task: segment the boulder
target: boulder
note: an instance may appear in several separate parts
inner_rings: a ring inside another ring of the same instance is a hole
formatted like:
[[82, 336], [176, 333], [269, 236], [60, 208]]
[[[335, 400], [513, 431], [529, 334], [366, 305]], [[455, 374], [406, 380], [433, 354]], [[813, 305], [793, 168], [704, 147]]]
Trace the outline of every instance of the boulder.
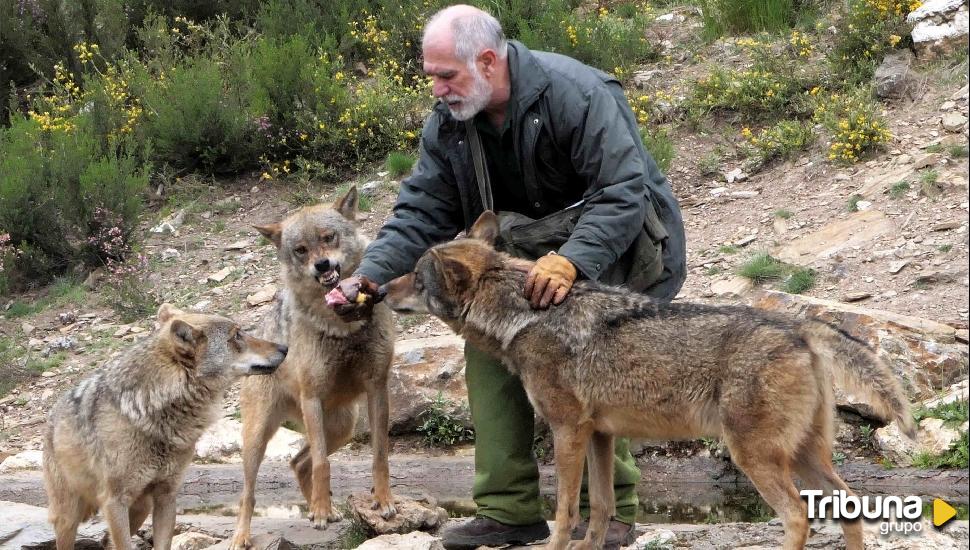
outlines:
[[39, 470], [43, 468], [43, 453], [39, 450], [27, 450], [5, 458], [0, 464], [0, 473], [7, 473], [16, 470]]
[[[241, 422], [232, 418], [222, 418], [210, 426], [195, 444], [196, 459], [212, 462], [222, 462], [236, 460], [242, 447], [242, 426]], [[304, 440], [302, 434], [283, 427], [280, 427], [267, 446], [264, 461], [288, 461], [302, 448]]]
[[396, 533], [401, 534], [416, 531], [435, 531], [447, 521], [448, 513], [429, 497], [421, 500], [417, 500], [400, 495], [395, 495], [394, 502], [397, 511], [396, 515], [388, 519], [382, 518], [380, 509], [373, 509], [374, 500], [371, 494], [359, 494], [350, 494], [347, 501], [351, 516], [370, 533], [377, 535], [382, 535]]
[[[0, 501], [0, 548], [36, 550], [55, 549], [55, 536], [51, 525], [48, 520], [48, 513], [46, 508], [5, 501]], [[75, 548], [82, 550], [102, 549], [101, 540], [107, 530], [105, 524], [97, 520], [81, 524], [77, 532]]]
[[440, 539], [427, 533], [421, 532], [412, 532], [405, 534], [395, 534], [383, 535], [366, 541], [356, 548], [359, 550], [445, 550]]
[[948, 55], [960, 47], [965, 47], [970, 29], [970, 19], [966, 0], [928, 0], [907, 16], [907, 22], [914, 25], [911, 35], [917, 52], [921, 59], [929, 59]]
[[918, 81], [910, 67], [914, 58], [911, 50], [896, 50], [888, 54], [876, 70], [873, 79], [875, 90], [878, 97], [895, 99], [908, 97]]

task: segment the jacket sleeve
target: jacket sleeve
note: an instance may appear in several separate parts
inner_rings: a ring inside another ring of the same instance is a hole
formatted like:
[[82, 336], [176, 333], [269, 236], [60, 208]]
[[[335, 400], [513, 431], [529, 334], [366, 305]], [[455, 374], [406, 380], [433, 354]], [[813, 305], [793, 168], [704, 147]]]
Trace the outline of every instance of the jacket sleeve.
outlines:
[[461, 229], [462, 210], [459, 195], [449, 164], [437, 146], [437, 117], [433, 115], [428, 118], [422, 133], [418, 161], [410, 176], [402, 181], [399, 195], [392, 215], [366, 250], [362, 262], [354, 274], [366, 276], [380, 285], [412, 270], [419, 257], [434, 244], [454, 238]]
[[574, 171], [589, 184], [584, 196], [586, 205], [569, 240], [559, 249], [559, 253], [571, 260], [585, 277], [595, 280], [627, 250], [643, 227], [649, 192], [647, 185], [648, 170], [641, 150], [640, 135], [635, 135], [622, 110], [624, 107], [604, 84], [591, 89], [587, 95], [587, 102], [563, 107], [562, 116], [572, 121], [572, 131], [570, 153]]

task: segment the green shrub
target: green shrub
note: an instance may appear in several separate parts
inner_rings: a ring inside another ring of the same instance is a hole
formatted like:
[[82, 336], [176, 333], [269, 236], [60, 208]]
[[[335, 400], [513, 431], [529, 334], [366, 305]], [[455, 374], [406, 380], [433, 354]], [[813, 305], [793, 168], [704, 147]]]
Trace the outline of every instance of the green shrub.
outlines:
[[881, 108], [868, 87], [861, 87], [849, 90], [845, 93], [815, 94], [815, 111], [813, 115], [813, 121], [822, 123], [832, 134], [828, 155], [828, 159], [844, 163], [854, 163], [864, 158], [867, 153], [880, 147], [891, 139], [891, 135], [885, 122], [879, 113]]
[[936, 455], [926, 452], [919, 452], [913, 458], [913, 466], [919, 468], [927, 469], [934, 468], [955, 468], [966, 469], [970, 463], [970, 445], [968, 445], [968, 432], [963, 431], [959, 439], [953, 443], [948, 450], [938, 455]]
[[429, 407], [419, 416], [424, 419], [417, 432], [423, 434], [425, 443], [433, 447], [441, 447], [454, 445], [463, 441], [474, 439], [474, 434], [472, 430], [465, 427], [462, 421], [452, 412], [455, 407], [454, 403], [445, 398], [440, 391]]
[[892, 185], [889, 190], [889, 195], [894, 199], [900, 198], [906, 194], [911, 188], [910, 183], [905, 181], [901, 181]]
[[767, 253], [759, 253], [738, 268], [738, 274], [743, 277], [750, 279], [756, 283], [762, 283], [770, 281], [782, 279], [788, 271], [788, 267], [782, 262], [771, 256]]
[[257, 133], [240, 99], [230, 94], [217, 61], [196, 56], [171, 69], [166, 80], [145, 86], [144, 104], [148, 115], [145, 123], [147, 136], [153, 144], [156, 158], [177, 167], [190, 169], [197, 168], [214, 171], [236, 171], [256, 163]]
[[844, 13], [836, 19], [835, 42], [827, 54], [830, 66], [836, 79], [848, 85], [864, 84], [870, 81], [876, 67], [886, 52], [901, 45], [903, 37], [908, 37], [910, 33], [905, 21], [905, 16], [921, 4], [920, 0], [848, 0], [844, 8]]
[[814, 287], [816, 280], [816, 273], [813, 269], [799, 267], [794, 269], [786, 279], [781, 288], [785, 292], [792, 294], [800, 294]]
[[673, 143], [664, 127], [657, 126], [650, 128], [641, 128], [640, 131], [642, 141], [644, 146], [651, 155], [662, 172], [666, 174], [669, 170], [676, 154]]
[[798, 18], [801, 10], [809, 3], [802, 0], [700, 0], [705, 37], [716, 38], [728, 33], [735, 34], [752, 33], [762, 31], [776, 32], [793, 27]]
[[814, 143], [815, 135], [811, 124], [795, 120], [783, 120], [768, 128], [761, 130], [757, 136], [747, 127], [742, 128], [742, 135], [749, 143], [748, 156], [755, 166], [762, 166], [775, 159], [780, 158], [784, 159], [793, 157]]
[[389, 154], [386, 160], [385, 165], [391, 176], [395, 178], [400, 178], [410, 173], [416, 160], [415, 156], [404, 152], [396, 151]]

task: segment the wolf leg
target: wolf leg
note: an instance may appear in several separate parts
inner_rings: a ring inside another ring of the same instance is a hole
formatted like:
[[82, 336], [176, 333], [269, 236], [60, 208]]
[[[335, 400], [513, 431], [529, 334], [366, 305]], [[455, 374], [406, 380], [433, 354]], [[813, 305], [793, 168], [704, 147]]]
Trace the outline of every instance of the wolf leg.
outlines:
[[129, 526], [131, 535], [135, 535], [153, 508], [151, 496], [146, 493], [133, 503], [129, 509]]
[[243, 447], [242, 451], [244, 482], [239, 504], [239, 514], [230, 550], [243, 550], [251, 547], [251, 521], [255, 503], [255, 487], [259, 469], [267, 444], [278, 429], [281, 421], [281, 414], [274, 395], [265, 396], [261, 399], [247, 395], [247, 387], [244, 382], [242, 407], [243, 435]]
[[108, 531], [112, 545], [114, 550], [131, 550], [131, 531], [129, 525], [129, 507], [118, 497], [113, 495], [105, 499], [101, 509], [105, 520], [108, 525]]
[[390, 490], [388, 457], [389, 451], [389, 408], [386, 379], [374, 384], [367, 389], [368, 412], [373, 456], [372, 472], [374, 487], [374, 500], [373, 509], [380, 509], [382, 518], [389, 519], [396, 515], [397, 511], [394, 504], [394, 500]]
[[56, 537], [56, 550], [74, 550], [77, 528], [83, 516], [80, 500], [66, 491], [59, 491], [57, 495], [49, 497], [50, 505], [48, 515], [54, 529]]
[[570, 533], [579, 521], [579, 494], [587, 445], [592, 431], [592, 426], [588, 424], [560, 425], [552, 427], [556, 460], [557, 490], [557, 505], [554, 531], [547, 548], [551, 550], [564, 550], [570, 541]]
[[[836, 473], [831, 462], [832, 450], [828, 426], [832, 426], [831, 408], [823, 404], [816, 413], [812, 429], [796, 453], [795, 472], [802, 480], [805, 488], [817, 489], [825, 491], [843, 490], [848, 495], [855, 494]], [[842, 519], [841, 524], [846, 541], [846, 550], [864, 550], [862, 521], [857, 519], [851, 521]]]
[[599, 432], [593, 432], [591, 439], [591, 444], [587, 452], [589, 479], [590, 520], [589, 525], [585, 538], [581, 541], [574, 541], [570, 543], [570, 549], [587, 549], [591, 550], [604, 547], [610, 517], [615, 516], [615, 501], [613, 485], [614, 455], [614, 437], [610, 434]]
[[725, 439], [732, 458], [743, 472], [747, 475], [764, 499], [781, 518], [784, 528], [783, 550], [799, 550], [804, 548], [808, 533], [807, 507], [799, 496], [791, 475], [792, 459], [784, 450], [773, 446], [771, 441], [744, 440], [743, 437], [731, 437], [726, 434]]
[[311, 475], [312, 491], [309, 505], [310, 519], [316, 529], [326, 529], [328, 522], [338, 522], [342, 517], [333, 509], [330, 491], [330, 484], [331, 472], [328, 457], [328, 443], [326, 439], [324, 413], [321, 401], [316, 395], [301, 397], [301, 407], [311, 463]]
[[174, 533], [176, 516], [176, 496], [177, 488], [166, 483], [157, 488], [153, 496], [153, 510], [152, 514], [153, 536], [153, 548], [157, 550], [170, 550]]

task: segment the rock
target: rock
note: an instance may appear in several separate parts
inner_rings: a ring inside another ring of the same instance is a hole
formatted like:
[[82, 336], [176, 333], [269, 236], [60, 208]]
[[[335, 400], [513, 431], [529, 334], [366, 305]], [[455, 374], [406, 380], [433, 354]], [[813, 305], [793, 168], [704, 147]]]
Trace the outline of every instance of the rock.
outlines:
[[[55, 545], [55, 537], [53, 529], [48, 520], [48, 512], [46, 508], [5, 501], [0, 501], [0, 547], [14, 549], [53, 549]], [[80, 524], [76, 537], [75, 548], [79, 550], [98, 550], [102, 549], [101, 540], [106, 531], [106, 526], [99, 519]]]
[[899, 260], [901, 261], [890, 262], [889, 273], [894, 274], [898, 274], [904, 267], [910, 263], [909, 260]]
[[246, 301], [249, 306], [253, 307], [272, 301], [275, 297], [278, 290], [277, 286], [273, 284], [267, 284], [254, 293], [247, 296]]
[[939, 155], [935, 153], [929, 153], [921, 155], [914, 160], [912, 167], [917, 170], [925, 168], [936, 165], [939, 161]]
[[962, 221], [954, 220], [935, 224], [931, 228], [932, 231], [945, 231], [949, 230], [956, 229], [962, 226]]
[[77, 316], [75, 312], [63, 312], [58, 314], [58, 318], [59, 322], [63, 325], [71, 325], [77, 321]]
[[181, 253], [177, 249], [171, 248], [165, 248], [161, 253], [161, 260], [164, 261], [177, 260], [181, 258]]
[[41, 353], [45, 358], [56, 352], [73, 349], [76, 345], [76, 341], [73, 337], [67, 336], [55, 337], [51, 342], [48, 342]]
[[[752, 305], [770, 311], [782, 312], [801, 317], [817, 318], [835, 326], [867, 344], [883, 358], [900, 380], [912, 401], [936, 397], [938, 388], [947, 387], [965, 377], [970, 363], [967, 346], [958, 342], [955, 337], [956, 328], [930, 320], [828, 300], [767, 290], [758, 290], [752, 298]], [[866, 404], [859, 396], [843, 395], [838, 400], [839, 405]]]
[[898, 465], [903, 466], [908, 466], [912, 464], [912, 458], [918, 450], [918, 444], [899, 431], [898, 426], [895, 422], [884, 427], [876, 429], [873, 435], [873, 440], [877, 448], [888, 458]]
[[895, 224], [879, 210], [870, 210], [852, 213], [847, 219], [830, 223], [818, 230], [793, 241], [776, 252], [778, 258], [788, 262], [807, 266], [818, 260], [827, 258], [845, 249], [855, 247], [863, 247], [875, 240], [888, 234], [894, 234], [897, 230]]
[[724, 175], [726, 181], [730, 184], [736, 182], [744, 181], [747, 177], [747, 174], [744, 173], [741, 168], [735, 168], [729, 172]]
[[788, 232], [788, 223], [786, 219], [780, 218], [774, 218], [772, 221], [772, 225], [773, 229], [778, 235], [782, 235]]
[[199, 313], [204, 313], [208, 311], [211, 305], [211, 300], [202, 300], [190, 306], [188, 310]]
[[186, 213], [184, 208], [170, 215], [157, 225], [149, 230], [153, 233], [162, 234], [173, 234], [183, 225]]
[[366, 541], [356, 548], [359, 550], [445, 550], [440, 539], [429, 534], [419, 531], [405, 534], [397, 534], [383, 535]]
[[951, 283], [956, 281], [959, 275], [959, 273], [939, 271], [923, 271], [912, 281], [911, 285], [927, 285], [941, 283]]
[[713, 196], [717, 196], [727, 191], [729, 189], [726, 187], [718, 187], [711, 189], [709, 193]]
[[896, 50], [887, 54], [875, 72], [873, 80], [877, 96], [881, 98], [902, 98], [910, 95], [917, 81], [911, 67], [914, 58], [911, 50]]
[[949, 449], [953, 443], [960, 439], [961, 435], [959, 430], [947, 427], [944, 420], [937, 418], [925, 418], [920, 422], [917, 437], [917, 442], [921, 451], [931, 453], [935, 455], [941, 454]]
[[671, 547], [676, 539], [676, 535], [671, 531], [667, 529], [648, 529], [647, 532], [641, 535], [627, 548], [631, 550], [648, 550]]
[[867, 210], [872, 207], [873, 203], [870, 201], [862, 200], [856, 201], [856, 209], [859, 211], [863, 211]]
[[738, 297], [743, 296], [753, 289], [755, 285], [748, 279], [740, 276], [736, 276], [729, 279], [717, 281], [711, 284], [710, 290], [715, 295], [721, 297]]
[[965, 45], [970, 28], [967, 4], [964, 0], [928, 0], [907, 16], [907, 22], [914, 25], [911, 35], [917, 52], [921, 59], [930, 59], [950, 54], [957, 48]]
[[414, 531], [435, 530], [446, 522], [449, 514], [434, 501], [430, 499], [418, 500], [395, 494], [394, 503], [398, 513], [390, 519], [384, 519], [379, 509], [372, 509], [373, 499], [371, 494], [353, 494], [348, 497], [348, 507], [351, 514], [364, 528], [376, 535], [384, 535], [394, 533], [408, 533]]
[[123, 325], [118, 328], [113, 334], [114, 338], [119, 338], [123, 336], [129, 332], [130, 328], [129, 326], [125, 325]]
[[758, 196], [761, 193], [757, 191], [733, 191], [735, 192], [730, 192], [729, 196], [737, 198], [753, 198]]
[[29, 336], [31, 334], [36, 330], [35, 326], [29, 323], [25, 322], [24, 321], [21, 325], [21, 329], [24, 334]]
[[964, 380], [951, 386], [939, 396], [921, 402], [919, 406], [927, 409], [931, 409], [941, 405], [949, 404], [961, 400], [965, 401], [970, 400], [970, 381]]
[[942, 111], [948, 111], [952, 110], [956, 108], [956, 103], [952, 100], [948, 100], [943, 103], [940, 107], [941, 112]]
[[232, 243], [224, 247], [224, 250], [230, 251], [237, 250], [243, 250], [252, 246], [253, 246], [254, 242], [252, 239], [244, 239]]
[[17, 470], [39, 470], [43, 468], [43, 453], [39, 450], [27, 450], [5, 458], [0, 465], [0, 473], [5, 473]]
[[753, 242], [757, 239], [757, 235], [752, 234], [743, 237], [734, 242], [735, 246], [743, 247]]
[[381, 185], [383, 181], [377, 180], [373, 180], [365, 183], [360, 187], [360, 194], [363, 196], [372, 197], [378, 193]]
[[194, 532], [186, 532], [173, 537], [171, 543], [171, 550], [202, 550], [218, 543], [220, 540], [202, 533]]
[[957, 112], [951, 112], [943, 115], [941, 119], [941, 124], [946, 131], [956, 133], [961, 131], [967, 122], [967, 117]]
[[207, 281], [214, 282], [221, 282], [224, 280], [233, 272], [234, 268], [230, 266], [228, 266], [210, 275], [207, 277]]
[[868, 292], [852, 292], [844, 294], [840, 297], [841, 301], [849, 303], [861, 301], [869, 298], [873, 295]]
[[[235, 460], [242, 447], [242, 424], [237, 420], [230, 418], [221, 418], [206, 430], [196, 443], [195, 448], [195, 456], [199, 459], [212, 462], [222, 462]], [[304, 440], [303, 435], [281, 426], [272, 439], [268, 442], [264, 461], [287, 461], [291, 458], [302, 448]]]
[[656, 69], [651, 70], [644, 70], [633, 72], [633, 81], [635, 86], [640, 89], [645, 89], [649, 88], [650, 81], [656, 76], [662, 74], [662, 70]]

